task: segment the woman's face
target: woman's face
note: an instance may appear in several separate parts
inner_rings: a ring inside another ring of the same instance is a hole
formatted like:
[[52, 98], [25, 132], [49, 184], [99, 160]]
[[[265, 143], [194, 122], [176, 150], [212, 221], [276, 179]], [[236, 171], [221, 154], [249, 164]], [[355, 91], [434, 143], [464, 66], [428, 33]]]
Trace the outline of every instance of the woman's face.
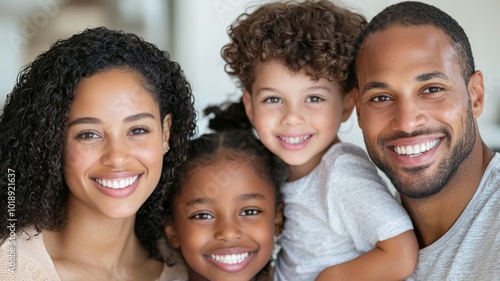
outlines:
[[167, 149], [171, 122], [170, 114], [161, 120], [158, 104], [142, 85], [138, 74], [130, 70], [112, 69], [82, 79], [77, 86], [75, 98], [70, 108], [64, 149], [64, 172], [65, 180], [70, 190], [69, 208], [110, 218], [128, 218], [133, 216], [155, 189], [161, 174], [163, 157], [162, 152]]

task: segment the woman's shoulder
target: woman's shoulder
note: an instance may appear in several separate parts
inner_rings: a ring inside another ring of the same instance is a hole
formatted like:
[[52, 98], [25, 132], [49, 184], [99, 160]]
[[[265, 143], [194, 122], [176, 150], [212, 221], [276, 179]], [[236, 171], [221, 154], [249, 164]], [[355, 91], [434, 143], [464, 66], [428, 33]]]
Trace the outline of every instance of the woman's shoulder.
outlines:
[[0, 258], [5, 260], [3, 264], [7, 265], [0, 268], [0, 280], [34, 280], [38, 281], [51, 280], [57, 281], [60, 280], [50, 257], [43, 242], [42, 234], [33, 229], [28, 229], [15, 234], [13, 234], [3, 241], [0, 247]]

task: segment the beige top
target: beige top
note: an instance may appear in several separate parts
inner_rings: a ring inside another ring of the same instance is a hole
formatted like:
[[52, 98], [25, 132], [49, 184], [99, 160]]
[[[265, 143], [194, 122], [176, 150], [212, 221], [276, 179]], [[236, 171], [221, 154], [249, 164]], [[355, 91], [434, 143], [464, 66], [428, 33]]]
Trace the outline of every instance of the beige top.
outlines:
[[[11, 239], [7, 238], [0, 246], [0, 280], [21, 281], [31, 280], [34, 281], [61, 281], [58, 275], [54, 265], [44, 245], [41, 233], [35, 236], [36, 230], [32, 229], [15, 237], [15, 239]], [[169, 268], [166, 263], [160, 276], [156, 281], [181, 281], [188, 280], [185, 265], [179, 264]]]

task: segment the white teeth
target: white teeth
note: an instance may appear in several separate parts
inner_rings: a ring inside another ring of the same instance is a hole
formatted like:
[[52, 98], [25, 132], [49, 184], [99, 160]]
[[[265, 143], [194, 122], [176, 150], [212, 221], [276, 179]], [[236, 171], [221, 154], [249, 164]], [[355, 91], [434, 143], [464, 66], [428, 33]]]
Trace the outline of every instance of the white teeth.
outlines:
[[138, 176], [137, 174], [136, 176], [123, 179], [108, 180], [104, 179], [100, 179], [96, 178], [95, 181], [101, 185], [108, 188], [117, 189], [122, 189], [131, 185], [137, 180]]
[[437, 139], [436, 140], [412, 146], [398, 146], [394, 147], [394, 151], [397, 153], [401, 155], [416, 156], [420, 155], [425, 152], [430, 150], [436, 146], [440, 141], [441, 140]]
[[285, 142], [289, 144], [294, 144], [292, 145], [298, 144], [303, 142], [311, 137], [311, 135], [306, 135], [308, 136], [294, 137], [285, 137], [279, 136], [280, 139]]
[[247, 252], [245, 253], [240, 254], [222, 255], [210, 255], [211, 258], [219, 262], [227, 264], [235, 264], [243, 262], [250, 254]]

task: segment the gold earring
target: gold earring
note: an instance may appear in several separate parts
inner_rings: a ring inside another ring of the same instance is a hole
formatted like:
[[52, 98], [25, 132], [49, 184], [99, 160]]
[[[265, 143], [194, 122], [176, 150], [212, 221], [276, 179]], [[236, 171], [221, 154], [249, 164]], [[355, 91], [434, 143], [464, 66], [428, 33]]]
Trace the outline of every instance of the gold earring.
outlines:
[[169, 147], [168, 147], [163, 151], [163, 155], [164, 155], [169, 151]]

